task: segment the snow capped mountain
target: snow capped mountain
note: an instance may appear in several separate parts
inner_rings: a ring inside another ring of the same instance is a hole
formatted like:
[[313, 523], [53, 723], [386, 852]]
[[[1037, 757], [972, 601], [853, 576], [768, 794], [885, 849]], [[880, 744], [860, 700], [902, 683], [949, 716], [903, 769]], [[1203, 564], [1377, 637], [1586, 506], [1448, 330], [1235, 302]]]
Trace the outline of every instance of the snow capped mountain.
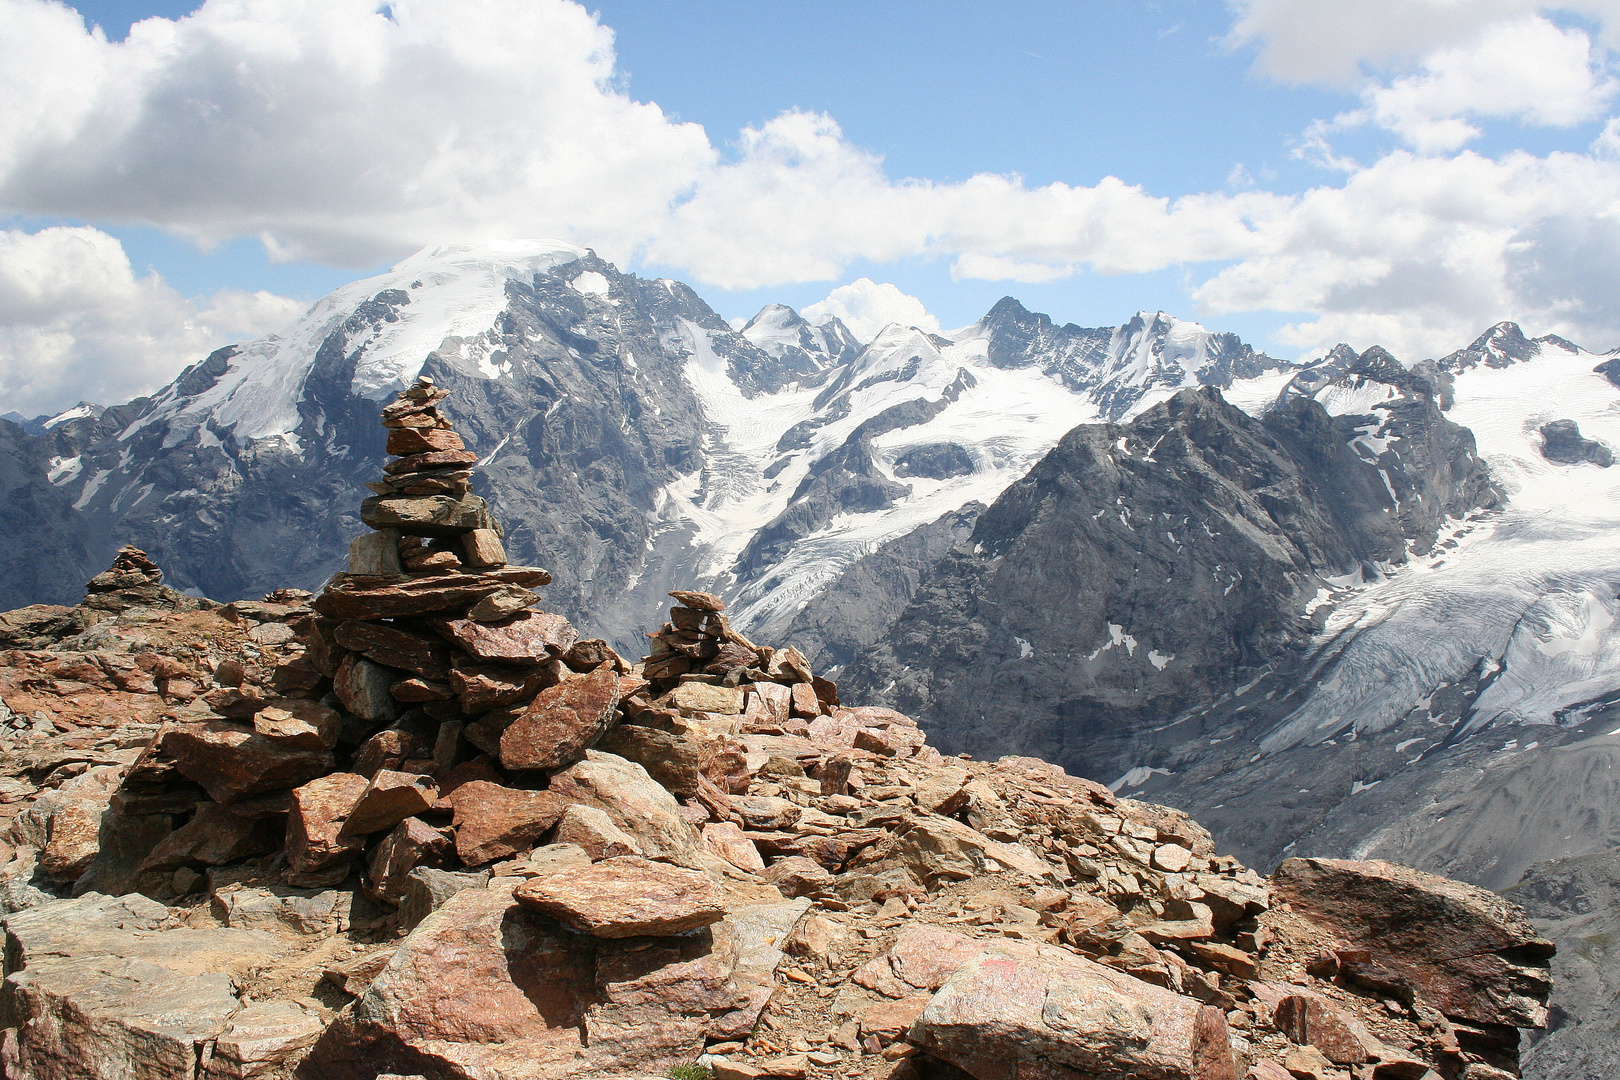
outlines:
[[[1234, 339], [1154, 313], [1117, 328], [1058, 327], [1009, 300], [952, 338], [892, 323], [864, 344], [830, 313], [813, 320], [772, 304], [736, 331], [682, 284], [626, 276], [588, 251], [552, 240], [513, 240], [427, 249], [382, 274], [335, 291], [278, 334], [219, 351], [154, 395], [98, 415], [69, 413], [48, 430], [50, 483], [87, 521], [93, 551], [131, 540], [150, 549], [177, 585], [224, 598], [291, 584], [318, 586], [343, 551], [364, 477], [380, 457], [375, 405], [423, 371], [456, 391], [452, 413], [468, 444], [483, 457], [486, 494], [508, 525], [513, 556], [547, 565], [558, 575], [551, 599], [569, 615], [610, 612], [613, 623], [591, 628], [631, 648], [669, 586], [702, 584], [728, 595], [743, 625], [784, 627], [807, 601], [874, 549], [966, 505], [992, 501], [1078, 423], [1139, 410], [1187, 385], [1221, 385], [1285, 368]], [[866, 285], [843, 301], [864, 314], [918, 306], [891, 286]]]

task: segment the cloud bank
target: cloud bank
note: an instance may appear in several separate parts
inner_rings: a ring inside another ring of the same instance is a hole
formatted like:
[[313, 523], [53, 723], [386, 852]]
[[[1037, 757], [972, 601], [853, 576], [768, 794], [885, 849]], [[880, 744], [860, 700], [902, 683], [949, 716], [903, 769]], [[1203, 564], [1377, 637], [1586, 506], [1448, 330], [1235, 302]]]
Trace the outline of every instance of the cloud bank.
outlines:
[[[1361, 103], [1302, 132], [1301, 152], [1330, 167], [1321, 185], [1293, 194], [1254, 189], [1163, 197], [1111, 176], [1093, 185], [1028, 186], [1019, 177], [984, 173], [954, 184], [890, 176], [881, 158], [847, 140], [833, 117], [794, 110], [743, 132], [723, 151], [699, 125], [678, 122], [620, 89], [610, 29], [568, 0], [262, 0], [212, 0], [189, 18], [138, 22], [124, 42], [111, 43], [54, 0], [0, 0], [0, 206], [10, 213], [156, 226], [207, 244], [256, 235], [275, 257], [360, 267], [434, 243], [491, 235], [562, 236], [624, 264], [665, 266], [696, 282], [735, 290], [838, 277], [853, 263], [942, 258], [959, 278], [1043, 283], [1082, 273], [1131, 274], [1185, 266], [1201, 316], [1271, 310], [1299, 314], [1282, 336], [1302, 349], [1380, 342], [1409, 357], [1443, 352], [1502, 317], [1601, 347], [1620, 341], [1612, 290], [1617, 262], [1601, 239], [1620, 229], [1620, 129], [1612, 121], [1588, 152], [1481, 154], [1469, 148], [1490, 123], [1561, 129], [1608, 120], [1618, 87], [1608, 69], [1620, 21], [1620, 0], [1472, 0], [1234, 1], [1230, 47], [1252, 50], [1262, 78], [1337, 86]], [[170, 300], [151, 307], [174, 321], [115, 341], [125, 309], [63, 306], [5, 326], [5, 378], [39, 386], [92, 355], [149, 357], [225, 325], [225, 296], [190, 311]], [[1337, 154], [1331, 140], [1351, 128], [1385, 133], [1398, 144], [1366, 164]], [[118, 296], [167, 286], [129, 275]], [[286, 303], [261, 298], [243, 325]], [[59, 237], [38, 246], [69, 257]]]

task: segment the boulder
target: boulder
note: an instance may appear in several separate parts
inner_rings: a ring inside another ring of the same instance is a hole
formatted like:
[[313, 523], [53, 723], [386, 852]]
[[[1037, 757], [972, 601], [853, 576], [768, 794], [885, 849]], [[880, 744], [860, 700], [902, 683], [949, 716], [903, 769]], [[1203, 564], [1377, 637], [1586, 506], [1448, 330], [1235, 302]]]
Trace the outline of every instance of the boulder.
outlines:
[[360, 852], [364, 848], [365, 836], [351, 836], [343, 831], [348, 816], [368, 786], [366, 778], [350, 773], [333, 773], [312, 781], [294, 790], [286, 830], [286, 853], [288, 865], [297, 872], [309, 873], [342, 863]]
[[390, 692], [394, 683], [402, 677], [397, 671], [371, 661], [356, 653], [347, 653], [339, 664], [333, 680], [333, 690], [346, 709], [357, 716], [372, 722], [391, 723], [399, 714], [399, 705]]
[[763, 859], [754, 843], [744, 835], [741, 829], [733, 822], [704, 824], [701, 837], [709, 851], [740, 869], [750, 873], [760, 873], [765, 867]]
[[349, 1010], [331, 1026], [302, 1065], [301, 1075], [313, 1080], [339, 1080], [390, 1072], [441, 1077], [506, 1077], [515, 1080], [558, 1080], [582, 1076], [660, 1075], [699, 1056], [711, 1019], [740, 1000], [732, 977], [737, 955], [734, 933], [723, 923], [668, 939], [619, 943], [582, 934], [517, 903], [511, 894], [516, 882], [496, 882], [488, 888], [462, 891], [420, 924]]
[[482, 623], [467, 619], [436, 619], [431, 623], [441, 635], [479, 660], [513, 664], [537, 665], [566, 653], [577, 639], [577, 633], [564, 616], [529, 610], [494, 623]]
[[618, 677], [612, 666], [605, 663], [590, 673], [569, 678], [540, 692], [520, 717], [503, 732], [500, 738], [500, 759], [505, 768], [520, 770], [534, 769], [557, 770], [573, 764], [616, 722], [619, 698]]
[[534, 592], [517, 586], [508, 586], [483, 598], [468, 611], [468, 618], [476, 622], [489, 623], [496, 622], [513, 615], [537, 602], [540, 598]]
[[743, 712], [743, 692], [739, 688], [713, 685], [696, 682], [679, 684], [664, 697], [663, 703], [687, 715], [703, 712], [726, 714], [739, 714]]
[[1064, 1080], [1127, 1075], [1162, 1080], [1199, 1080], [1232, 1075], [1232, 1052], [1222, 1013], [1204, 1014], [1201, 1003], [1087, 960], [1061, 948], [1008, 942], [991, 946], [952, 975], [921, 1013], [910, 1031], [911, 1041], [978, 1078], [1036, 1076]]
[[1284, 860], [1272, 877], [1272, 895], [1338, 934], [1351, 949], [1366, 951], [1366, 958], [1354, 957], [1344, 973], [1354, 980], [1359, 965], [1364, 980], [1421, 997], [1445, 1014], [1478, 1023], [1533, 1028], [1547, 1023], [1546, 1000], [1551, 987], [1547, 961], [1554, 951], [1551, 943], [1541, 939], [1520, 907], [1485, 889], [1381, 861], [1296, 858]]
[[290, 748], [314, 750], [330, 750], [337, 746], [342, 718], [337, 711], [319, 702], [299, 699], [274, 699], [273, 703], [259, 710], [253, 715], [252, 722], [256, 733]]
[[487, 781], [476, 780], [458, 786], [449, 796], [454, 812], [453, 824], [457, 854], [465, 865], [473, 867], [515, 854], [530, 847], [556, 823], [572, 800], [556, 790], [532, 791], [511, 788]]
[[177, 725], [163, 730], [161, 752], [173, 761], [178, 772], [201, 785], [214, 802], [229, 803], [248, 796], [292, 788], [332, 771], [335, 763], [330, 751], [294, 747], [265, 737], [240, 725], [220, 720], [209, 720], [198, 723]]
[[575, 845], [587, 853], [591, 860], [596, 861], [627, 855], [641, 855], [640, 849], [634, 838], [617, 827], [605, 812], [595, 807], [573, 804], [565, 809], [556, 826], [555, 843]]
[[484, 889], [490, 881], [490, 873], [486, 871], [469, 872], [453, 871], [430, 867], [417, 867], [408, 872], [400, 890], [400, 898], [397, 917], [401, 928], [408, 931], [417, 926], [456, 895], [468, 889]]
[[628, 855], [604, 860], [588, 867], [530, 881], [518, 887], [514, 895], [520, 903], [594, 937], [611, 938], [672, 934], [710, 925], [726, 915], [722, 895], [706, 874]]
[[448, 831], [435, 828], [417, 817], [410, 817], [398, 823], [375, 847], [368, 858], [368, 895], [388, 903], [398, 904], [403, 894], [406, 878], [417, 866], [442, 867], [453, 853], [454, 845], [453, 837]]
[[703, 785], [703, 777], [715, 764], [720, 749], [717, 740], [690, 733], [682, 734], [633, 723], [621, 723], [611, 727], [598, 744], [597, 748], [641, 765], [662, 786], [679, 799], [694, 799]]
[[494, 529], [476, 529], [469, 532], [462, 538], [463, 550], [463, 560], [469, 567], [493, 567], [506, 565], [506, 554], [499, 534]]
[[139, 865], [142, 870], [172, 870], [187, 864], [222, 865], [276, 850], [285, 834], [285, 826], [278, 816], [242, 814], [215, 802], [196, 803], [196, 812], [190, 821], [161, 840]]
[[257, 1001], [247, 1005], [231, 1017], [214, 1042], [213, 1052], [198, 1080], [245, 1080], [274, 1076], [282, 1065], [316, 1042], [326, 1026], [318, 1012], [293, 1001]]
[[355, 621], [340, 624], [333, 632], [333, 638], [342, 648], [363, 654], [366, 658], [388, 667], [411, 672], [427, 680], [444, 680], [449, 673], [448, 650], [440, 640], [385, 624]]
[[438, 798], [438, 787], [430, 776], [381, 769], [370, 778], [343, 824], [342, 832], [348, 836], [363, 836], [391, 828], [407, 818], [429, 810]]
[[698, 866], [699, 847], [694, 829], [681, 815], [679, 805], [670, 793], [655, 782], [641, 766], [610, 754], [587, 750], [584, 759], [551, 776], [548, 792], [565, 802], [575, 802], [603, 809], [618, 827], [634, 838], [647, 858], [666, 859], [679, 865]]

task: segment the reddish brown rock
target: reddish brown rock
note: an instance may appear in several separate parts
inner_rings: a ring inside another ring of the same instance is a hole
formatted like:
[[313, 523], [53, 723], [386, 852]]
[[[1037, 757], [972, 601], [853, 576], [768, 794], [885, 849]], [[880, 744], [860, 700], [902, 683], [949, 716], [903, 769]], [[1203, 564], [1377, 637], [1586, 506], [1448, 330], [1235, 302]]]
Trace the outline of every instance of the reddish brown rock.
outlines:
[[469, 867], [478, 866], [526, 850], [557, 822], [570, 801], [551, 791], [530, 791], [510, 788], [476, 779], [456, 787], [448, 796], [454, 809], [453, 825], [458, 856]]
[[172, 870], [189, 863], [210, 866], [222, 865], [274, 850], [280, 845], [286, 828], [279, 816], [252, 816], [235, 813], [232, 809], [216, 803], [196, 803], [196, 812], [192, 819], [159, 842], [141, 863], [141, 870]]
[[366, 740], [356, 753], [353, 768], [354, 773], [370, 778], [380, 769], [397, 770], [406, 759], [420, 757], [429, 750], [413, 733], [404, 730], [391, 728], [376, 733]]
[[956, 972], [926, 1006], [911, 1030], [911, 1041], [975, 1076], [1141, 1076], [1164, 1080], [1206, 1080], [1205, 1064], [1231, 1053], [1223, 1015], [1217, 1025], [1201, 1014], [1201, 1003], [1085, 959], [1061, 948], [1012, 942], [994, 945]]
[[1314, 1046], [1333, 1063], [1343, 1065], [1358, 1064], [1379, 1059], [1383, 1047], [1360, 1022], [1315, 994], [1284, 997], [1272, 1010], [1276, 1027], [1297, 1044]]
[[227, 803], [252, 795], [294, 787], [331, 771], [335, 764], [330, 751], [290, 747], [235, 724], [224, 721], [206, 721], [195, 724], [176, 725], [163, 731], [161, 751], [181, 774], [201, 785], [216, 802]]
[[682, 590], [673, 590], [667, 593], [685, 607], [707, 612], [723, 612], [726, 606], [719, 597], [711, 593]]
[[487, 624], [465, 619], [440, 619], [433, 622], [435, 630], [477, 659], [505, 663], [538, 665], [567, 652], [577, 638], [577, 633], [563, 616], [533, 611], [525, 611], [499, 622]]
[[784, 896], [792, 898], [830, 892], [834, 884], [833, 875], [805, 856], [790, 856], [776, 861], [766, 868], [760, 876], [775, 885]]
[[391, 455], [408, 456], [425, 453], [462, 450], [466, 447], [459, 434], [450, 429], [442, 428], [395, 428], [389, 430], [385, 451]]
[[1384, 862], [1296, 858], [1283, 861], [1272, 878], [1273, 896], [1336, 932], [1353, 948], [1366, 950], [1368, 977], [1379, 982], [1402, 984], [1447, 1015], [1481, 1023], [1533, 1028], [1545, 1025], [1550, 980], [1546, 963], [1553, 945], [1540, 938], [1519, 907], [1485, 889]]
[[368, 890], [374, 898], [398, 905], [404, 894], [406, 880], [411, 870], [419, 866], [442, 867], [448, 864], [453, 856], [454, 844], [452, 835], [448, 831], [437, 829], [414, 816], [402, 821], [378, 843], [368, 859]]
[[725, 906], [719, 890], [705, 873], [653, 862], [638, 856], [624, 856], [521, 884], [513, 895], [520, 903], [594, 937], [613, 938], [672, 934], [709, 925], [725, 917]]
[[478, 459], [476, 454], [465, 450], [452, 450], [448, 451], [433, 451], [402, 457], [385, 465], [384, 472], [391, 476], [402, 475], [420, 470], [450, 466], [467, 466], [476, 464]]
[[595, 861], [627, 855], [640, 855], [641, 851], [635, 839], [617, 827], [606, 813], [600, 809], [573, 803], [566, 808], [557, 823], [554, 843], [576, 845]]
[[757, 874], [764, 870], [765, 865], [758, 849], [733, 821], [703, 825], [702, 831], [703, 841], [711, 852], [742, 870]]
[[494, 664], [459, 666], [450, 672], [450, 686], [459, 698], [466, 713], [474, 714], [507, 705], [531, 700], [542, 690], [557, 683], [561, 676], [556, 663], [548, 662], [542, 666], [527, 668]]
[[619, 700], [618, 677], [610, 664], [605, 663], [590, 674], [573, 677], [540, 692], [522, 715], [500, 737], [500, 760], [507, 769], [535, 769], [556, 770], [572, 764], [605, 733], [617, 718], [616, 710]]
[[465, 563], [473, 567], [490, 567], [501, 566], [506, 563], [506, 554], [499, 535], [494, 529], [475, 529], [466, 534], [462, 539]]
[[287, 864], [296, 871], [307, 874], [347, 861], [363, 849], [364, 836], [345, 836], [342, 831], [347, 817], [368, 784], [366, 778], [350, 773], [331, 773], [308, 783], [292, 791], [292, 806], [288, 816], [286, 836]]
[[[490, 527], [491, 521], [485, 501], [470, 493], [458, 497], [446, 495], [406, 495], [372, 496], [361, 504], [361, 519], [375, 529], [393, 528], [406, 535], [455, 538], [471, 530]], [[452, 554], [450, 558], [458, 565], [460, 560]]]
[[790, 689], [791, 715], [806, 719], [813, 719], [822, 715], [822, 707], [810, 683], [795, 683]]
[[681, 816], [680, 807], [668, 790], [657, 784], [641, 766], [604, 752], [586, 751], [585, 759], [551, 776], [548, 790], [566, 801], [595, 806], [605, 811], [618, 827], [634, 837], [645, 856], [663, 858], [680, 865], [696, 865], [699, 853], [698, 837], [690, 824]]
[[332, 634], [338, 646], [357, 652], [382, 665], [411, 672], [427, 680], [443, 681], [449, 673], [447, 648], [442, 641], [422, 634], [413, 633], [394, 626], [371, 622], [349, 622], [338, 625]]
[[451, 685], [413, 677], [394, 683], [390, 689], [390, 693], [397, 701], [414, 704], [449, 701], [456, 697]]
[[430, 809], [438, 797], [438, 789], [431, 777], [383, 769], [378, 771], [370, 780], [344, 822], [343, 831], [348, 836], [363, 836], [390, 828], [407, 818]]
[[439, 575], [401, 581], [392, 578], [337, 575], [312, 605], [323, 616], [339, 620], [371, 620], [463, 610], [507, 584], [533, 587], [550, 583], [551, 577], [546, 571], [535, 568], [508, 567], [473, 575]]
[[319, 702], [299, 699], [274, 699], [273, 703], [258, 711], [252, 719], [255, 732], [267, 738], [290, 747], [317, 750], [334, 748], [337, 744], [341, 718], [337, 711]]

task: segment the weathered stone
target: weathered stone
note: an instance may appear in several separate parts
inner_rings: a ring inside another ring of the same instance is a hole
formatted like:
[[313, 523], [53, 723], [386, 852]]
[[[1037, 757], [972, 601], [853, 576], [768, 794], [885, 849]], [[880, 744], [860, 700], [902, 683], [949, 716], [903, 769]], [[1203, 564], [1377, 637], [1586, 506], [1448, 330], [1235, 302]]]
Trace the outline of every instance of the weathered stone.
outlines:
[[774, 830], [791, 828], [803, 814], [803, 809], [789, 800], [771, 796], [756, 796], [746, 795], [733, 797], [731, 801], [733, 807], [742, 818], [746, 828], [757, 830]]
[[716, 923], [726, 914], [723, 899], [713, 882], [704, 873], [654, 862], [638, 856], [622, 856], [601, 861], [590, 867], [520, 884], [514, 895], [519, 902], [594, 937], [609, 938], [672, 934]]
[[911, 1040], [931, 1053], [983, 1078], [1034, 1075], [1057, 1078], [1128, 1075], [1168, 1080], [1204, 1080], [1207, 1056], [1231, 1053], [1222, 1018], [1219, 1028], [1200, 1027], [1200, 1003], [1049, 945], [995, 944], [956, 972], [926, 1006], [911, 1030]]
[[350, 652], [341, 660], [334, 678], [334, 692], [346, 708], [357, 716], [369, 721], [387, 723], [397, 718], [400, 710], [390, 691], [393, 683], [400, 678], [400, 673]]
[[411, 672], [425, 679], [443, 681], [449, 673], [448, 651], [441, 640], [380, 623], [355, 621], [339, 624], [333, 632], [333, 638], [339, 646], [362, 654], [371, 660], [388, 667]]
[[681, 734], [632, 723], [622, 723], [611, 727], [598, 744], [599, 749], [642, 765], [656, 781], [679, 799], [695, 798], [703, 784], [702, 778], [715, 764], [719, 747], [716, 740], [691, 733]]
[[540, 692], [522, 715], [500, 737], [500, 760], [507, 769], [561, 769], [578, 760], [606, 731], [617, 719], [616, 709], [619, 701], [618, 678], [611, 665], [604, 664], [590, 674], [573, 677]]
[[395, 682], [389, 692], [398, 702], [414, 704], [449, 701], [457, 696], [449, 684], [412, 677]]
[[464, 444], [459, 434], [448, 428], [395, 428], [389, 430], [386, 449], [389, 455], [405, 456], [438, 451], [464, 450]]
[[818, 864], [803, 856], [791, 856], [776, 860], [759, 875], [777, 887], [785, 897], [800, 897], [831, 892], [834, 884], [834, 876]]
[[808, 719], [813, 719], [822, 715], [822, 706], [812, 687], [808, 682], [794, 684], [790, 689], [790, 712], [792, 716]]
[[317, 1041], [325, 1026], [320, 1014], [292, 1001], [259, 1001], [248, 1005], [232, 1016], [215, 1041], [212, 1054], [199, 1080], [249, 1080], [276, 1075], [280, 1066]]
[[948, 766], [932, 771], [920, 778], [914, 795], [919, 807], [929, 812], [943, 816], [949, 816], [966, 807], [970, 797], [965, 787], [973, 777], [967, 770], [957, 766]]
[[678, 685], [662, 700], [666, 705], [688, 715], [704, 712], [728, 714], [739, 714], [743, 712], [743, 691], [739, 688], [691, 682]]
[[337, 1080], [389, 1070], [439, 1076], [498, 1076], [536, 1080], [561, 1080], [565, 1077], [663, 1074], [673, 1065], [691, 1062], [701, 1050], [710, 1018], [737, 998], [730, 977], [738, 949], [725, 924], [657, 942], [617, 943], [581, 935], [513, 902], [510, 885], [462, 892], [419, 926], [346, 1015], [320, 1041], [303, 1067], [310, 1080]]
[[465, 562], [470, 567], [493, 567], [506, 565], [506, 554], [499, 534], [494, 529], [473, 529], [463, 536], [462, 541]]
[[914, 995], [894, 1001], [882, 1001], [867, 1008], [860, 1016], [860, 1031], [862, 1036], [875, 1036], [883, 1046], [904, 1037], [930, 1000], [927, 995]]
[[390, 476], [403, 475], [425, 469], [476, 465], [478, 459], [476, 454], [465, 450], [452, 450], [448, 451], [433, 451], [402, 457], [384, 466], [384, 472]]
[[1383, 970], [1382, 980], [1396, 980], [1446, 1014], [1481, 1023], [1536, 1028], [1546, 1023], [1546, 999], [1551, 986], [1546, 964], [1553, 947], [1539, 937], [1520, 908], [1488, 890], [1384, 862], [1297, 858], [1284, 860], [1272, 878], [1273, 895], [1341, 935], [1352, 946], [1369, 952], [1369, 963]]
[[549, 792], [563, 801], [595, 806], [605, 811], [617, 826], [636, 839], [644, 855], [650, 858], [664, 858], [679, 865], [696, 866], [699, 853], [696, 833], [681, 815], [679, 805], [669, 792], [654, 781], [642, 767], [618, 757], [596, 751], [587, 751], [584, 759], [550, 777]]
[[517, 586], [507, 586], [502, 589], [483, 598], [468, 611], [468, 618], [479, 623], [493, 623], [509, 617], [539, 601], [538, 595], [531, 591]]
[[331, 773], [308, 783], [292, 791], [292, 807], [287, 819], [286, 850], [288, 865], [298, 872], [313, 872], [347, 861], [363, 849], [365, 837], [344, 835], [343, 830], [347, 817], [368, 785], [366, 778], [350, 773]]
[[335, 762], [330, 751], [290, 747], [241, 726], [223, 721], [205, 721], [168, 728], [162, 735], [161, 752], [172, 760], [178, 772], [201, 785], [215, 802], [229, 803], [251, 795], [291, 788], [332, 771]]
[[396, 529], [383, 529], [362, 534], [350, 543], [348, 557], [348, 572], [357, 575], [381, 577], [399, 577], [404, 575], [404, 569], [399, 558], [398, 543], [401, 535]]
[[901, 835], [894, 840], [890, 855], [903, 863], [922, 880], [962, 880], [985, 872], [992, 864], [1021, 873], [1034, 881], [1052, 883], [1060, 880], [1060, 875], [1022, 846], [994, 841], [968, 826], [951, 818], [929, 816], [918, 819]]
[[594, 862], [625, 855], [641, 855], [640, 849], [634, 838], [617, 827], [603, 810], [573, 803], [565, 809], [556, 826], [555, 843], [575, 845], [584, 850]]
[[490, 882], [490, 871], [455, 871], [420, 866], [410, 871], [402, 885], [397, 918], [402, 929], [409, 930], [415, 927], [459, 893], [471, 889], [484, 889]]
[[280, 845], [286, 828], [278, 816], [254, 816], [238, 814], [219, 803], [198, 803], [192, 819], [160, 841], [140, 864], [141, 870], [172, 870], [187, 864], [222, 865], [274, 850]]
[[723, 612], [727, 606], [719, 597], [711, 593], [682, 590], [672, 590], [668, 594], [686, 607], [709, 612]]
[[313, 604], [314, 610], [323, 616], [342, 621], [362, 621], [465, 610], [485, 596], [508, 584], [515, 584], [530, 588], [550, 583], [550, 574], [537, 568], [507, 567], [474, 575], [432, 576], [401, 581], [385, 578], [337, 575]]
[[790, 715], [792, 696], [791, 688], [777, 683], [759, 682], [752, 685], [749, 689], [750, 696], [758, 700], [767, 720], [777, 724], [786, 723]]
[[395, 904], [401, 901], [407, 876], [419, 866], [443, 868], [452, 855], [454, 847], [453, 836], [447, 831], [436, 828], [417, 817], [409, 817], [402, 821], [379, 842], [368, 857], [367, 892], [375, 899]]
[[457, 853], [466, 866], [478, 866], [519, 852], [531, 846], [555, 824], [571, 800], [557, 791], [529, 791], [505, 787], [485, 781], [471, 781], [456, 788], [448, 796], [454, 808], [453, 824]]
[[565, 653], [577, 639], [577, 633], [563, 616], [534, 611], [524, 611], [499, 622], [487, 624], [465, 619], [435, 619], [432, 624], [439, 633], [477, 659], [506, 663], [538, 665]]
[[259, 710], [252, 718], [255, 732], [271, 740], [293, 748], [317, 750], [330, 750], [337, 745], [341, 721], [337, 711], [319, 702], [299, 699], [275, 699], [275, 703]]
[[1274, 1024], [1295, 1043], [1314, 1046], [1331, 1061], [1340, 1065], [1358, 1064], [1379, 1059], [1383, 1046], [1359, 1021], [1314, 994], [1294, 994], [1282, 999], [1273, 1009]]
[[915, 989], [934, 991], [942, 987], [956, 971], [976, 957], [985, 948], [985, 943], [953, 932], [927, 926], [908, 928], [901, 933], [886, 956], [894, 976]]
[[389, 728], [374, 734], [363, 743], [355, 754], [353, 769], [355, 773], [370, 778], [380, 769], [397, 770], [405, 760], [423, 756], [428, 750], [420, 738], [412, 732], [396, 728]]
[[373, 528], [393, 528], [406, 535], [433, 537], [458, 537], [473, 530], [491, 528], [491, 519], [484, 499], [468, 493], [458, 498], [446, 495], [396, 496], [372, 496], [363, 501], [361, 508], [361, 520]]
[[702, 836], [706, 847], [713, 853], [738, 868], [751, 873], [760, 873], [765, 867], [763, 859], [754, 843], [746, 837], [738, 826], [730, 822], [703, 825]]
[[1185, 871], [1190, 864], [1191, 853], [1188, 849], [1177, 844], [1168, 843], [1159, 845], [1152, 851], [1151, 864], [1153, 868], [1164, 872], [1179, 873]]
[[342, 831], [347, 836], [363, 836], [392, 827], [408, 818], [430, 809], [438, 797], [438, 788], [432, 777], [383, 769], [370, 778], [343, 824]]
[[459, 665], [450, 673], [450, 687], [460, 699], [464, 710], [471, 715], [499, 707], [528, 701], [546, 687], [556, 685], [566, 672], [558, 661], [553, 660], [537, 667], [523, 667], [501, 664]]

